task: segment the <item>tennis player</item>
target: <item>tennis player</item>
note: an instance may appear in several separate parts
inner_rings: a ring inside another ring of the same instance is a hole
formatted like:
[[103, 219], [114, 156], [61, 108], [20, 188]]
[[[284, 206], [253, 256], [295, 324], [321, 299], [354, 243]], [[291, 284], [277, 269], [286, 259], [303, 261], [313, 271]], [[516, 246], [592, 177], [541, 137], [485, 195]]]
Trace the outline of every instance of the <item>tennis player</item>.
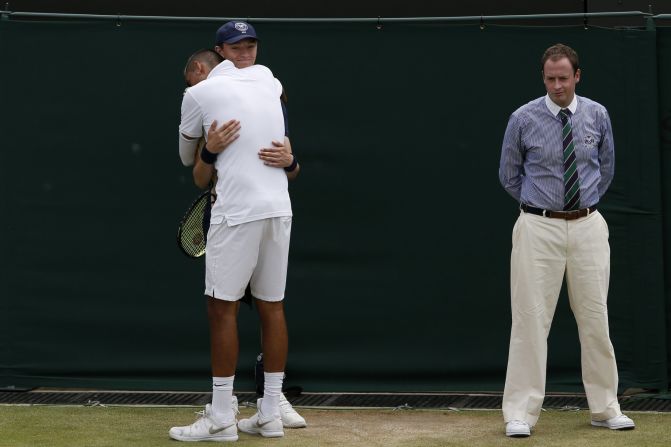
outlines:
[[[269, 437], [279, 437], [284, 435], [280, 411], [280, 399], [287, 354], [287, 333], [283, 304], [292, 213], [285, 172], [259, 158], [259, 149], [283, 138], [284, 122], [280, 100], [281, 85], [266, 67], [254, 65], [238, 70], [229, 59], [218, 64], [211, 51], [201, 51], [194, 54], [187, 64], [187, 80], [195, 65], [210, 71], [206, 79], [186, 91], [183, 99], [180, 129], [180, 154], [183, 160], [192, 160], [197, 140], [214, 121], [227, 122], [236, 117], [244, 131], [223, 151], [208, 147], [202, 149], [201, 158], [205, 165], [204, 174], [209, 178], [214, 167], [219, 175], [215, 187], [218, 198], [213, 207], [206, 256], [206, 294], [208, 298], [208, 313], [212, 340], [213, 402], [207, 405], [202, 417], [192, 425], [172, 428], [169, 433], [172, 438], [187, 441], [214, 440], [238, 440], [236, 421], [232, 408], [232, 392], [238, 353], [237, 322], [237, 302], [244, 294], [245, 285], [250, 282], [261, 320], [265, 366], [264, 396], [257, 403], [258, 411], [252, 418], [241, 420], [238, 425], [242, 431]], [[203, 179], [195, 170], [196, 182]]]
[[[253, 26], [245, 22], [231, 21], [220, 27], [216, 34], [215, 46], [214, 50], [221, 57], [232, 62], [239, 69], [245, 68], [255, 65], [258, 47], [258, 37]], [[289, 136], [287, 101], [286, 94], [282, 90], [281, 101], [284, 123], [284, 142], [272, 141], [272, 147], [260, 148], [259, 157], [266, 165], [284, 170], [288, 180], [294, 180], [300, 171], [301, 167], [293, 153]], [[209, 128], [207, 137], [208, 143], [207, 147], [216, 152], [221, 152], [233, 141], [239, 136], [240, 126], [239, 121], [233, 119], [218, 127], [215, 120]], [[307, 426], [305, 419], [293, 408], [283, 394], [280, 394], [280, 413], [284, 428], [302, 428]], [[203, 189], [209, 187], [208, 183], [216, 184], [216, 172], [212, 165], [202, 162], [197, 152], [194, 162], [194, 179], [197, 185]], [[185, 70], [185, 80], [190, 87], [207, 78], [210, 72], [209, 66], [203, 66], [195, 60], [191, 70]], [[238, 308], [241, 300], [251, 305], [251, 291], [247, 288], [245, 295], [238, 303]], [[205, 211], [205, 220], [204, 227], [209, 227], [211, 210], [208, 206]], [[237, 398], [233, 396], [233, 405], [237, 412]], [[213, 383], [213, 392], [216, 393], [217, 383]], [[215, 350], [217, 343], [214, 339], [212, 345]], [[216, 191], [212, 190], [213, 196], [216, 198]], [[203, 234], [207, 234], [206, 228]]]

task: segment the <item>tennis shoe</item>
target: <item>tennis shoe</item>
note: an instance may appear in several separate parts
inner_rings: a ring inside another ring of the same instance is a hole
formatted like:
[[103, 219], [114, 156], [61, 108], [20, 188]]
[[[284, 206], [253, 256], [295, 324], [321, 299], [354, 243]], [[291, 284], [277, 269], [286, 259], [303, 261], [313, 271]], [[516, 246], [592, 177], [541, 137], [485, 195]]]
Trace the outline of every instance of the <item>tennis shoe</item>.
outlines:
[[531, 433], [530, 427], [528, 423], [524, 421], [518, 420], [513, 420], [506, 423], [506, 436], [511, 437], [529, 437]]
[[201, 416], [192, 425], [177, 427], [172, 427], [169, 432], [169, 436], [173, 439], [180, 441], [237, 441], [238, 439], [236, 420], [222, 421], [215, 420], [211, 410], [211, 405], [207, 404], [204, 411], [196, 412]]
[[632, 419], [623, 414], [603, 421], [598, 421], [592, 420], [591, 425], [599, 427], [605, 427], [614, 430], [627, 430], [634, 429], [635, 425]]
[[238, 423], [238, 428], [243, 432], [250, 434], [259, 434], [264, 437], [280, 437], [284, 436], [284, 432], [281, 417], [269, 416], [264, 415], [261, 411], [262, 398], [257, 400], [257, 412], [251, 418], [241, 419]]
[[232, 405], [232, 410], [234, 415], [236, 415], [240, 414], [238, 400], [236, 396], [234, 395], [233, 394], [231, 403]]
[[293, 408], [291, 404], [286, 398], [284, 394], [280, 394], [280, 399], [279, 404], [281, 420], [284, 428], [303, 428], [307, 426], [305, 419]]

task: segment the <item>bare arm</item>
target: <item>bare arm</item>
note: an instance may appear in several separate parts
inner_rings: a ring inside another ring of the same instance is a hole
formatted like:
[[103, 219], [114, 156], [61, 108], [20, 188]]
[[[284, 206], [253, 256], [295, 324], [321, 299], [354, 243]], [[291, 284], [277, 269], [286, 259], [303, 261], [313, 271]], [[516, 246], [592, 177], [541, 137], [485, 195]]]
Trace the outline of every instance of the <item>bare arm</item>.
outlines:
[[200, 157], [200, 153], [205, 144], [204, 138], [200, 140], [199, 145], [194, 158], [193, 176], [194, 182], [199, 189], [207, 189], [215, 173], [214, 164], [206, 164]]

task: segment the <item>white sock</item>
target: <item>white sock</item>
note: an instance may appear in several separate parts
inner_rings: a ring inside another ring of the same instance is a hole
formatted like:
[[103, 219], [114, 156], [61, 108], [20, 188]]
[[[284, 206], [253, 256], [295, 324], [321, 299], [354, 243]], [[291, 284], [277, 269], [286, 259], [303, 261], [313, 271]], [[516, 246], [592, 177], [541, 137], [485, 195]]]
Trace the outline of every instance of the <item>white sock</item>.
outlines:
[[212, 400], [212, 412], [216, 419], [226, 420], [227, 421], [234, 418], [232, 407], [232, 396], [234, 379], [235, 375], [228, 377], [213, 377]]
[[279, 404], [283, 381], [284, 376], [284, 372], [280, 372], [270, 373], [264, 372], [264, 392], [261, 411], [265, 416], [270, 416], [279, 417]]

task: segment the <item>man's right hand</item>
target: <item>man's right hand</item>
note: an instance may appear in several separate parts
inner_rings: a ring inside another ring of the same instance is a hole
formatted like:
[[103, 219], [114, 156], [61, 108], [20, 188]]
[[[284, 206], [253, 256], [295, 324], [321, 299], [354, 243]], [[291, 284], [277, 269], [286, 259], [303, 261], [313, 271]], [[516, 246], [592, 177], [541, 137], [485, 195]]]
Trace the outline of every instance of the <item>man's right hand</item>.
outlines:
[[217, 129], [217, 120], [213, 121], [208, 131], [207, 146], [207, 150], [212, 153], [221, 153], [234, 141], [239, 137], [239, 131], [241, 127], [239, 121], [232, 119]]

